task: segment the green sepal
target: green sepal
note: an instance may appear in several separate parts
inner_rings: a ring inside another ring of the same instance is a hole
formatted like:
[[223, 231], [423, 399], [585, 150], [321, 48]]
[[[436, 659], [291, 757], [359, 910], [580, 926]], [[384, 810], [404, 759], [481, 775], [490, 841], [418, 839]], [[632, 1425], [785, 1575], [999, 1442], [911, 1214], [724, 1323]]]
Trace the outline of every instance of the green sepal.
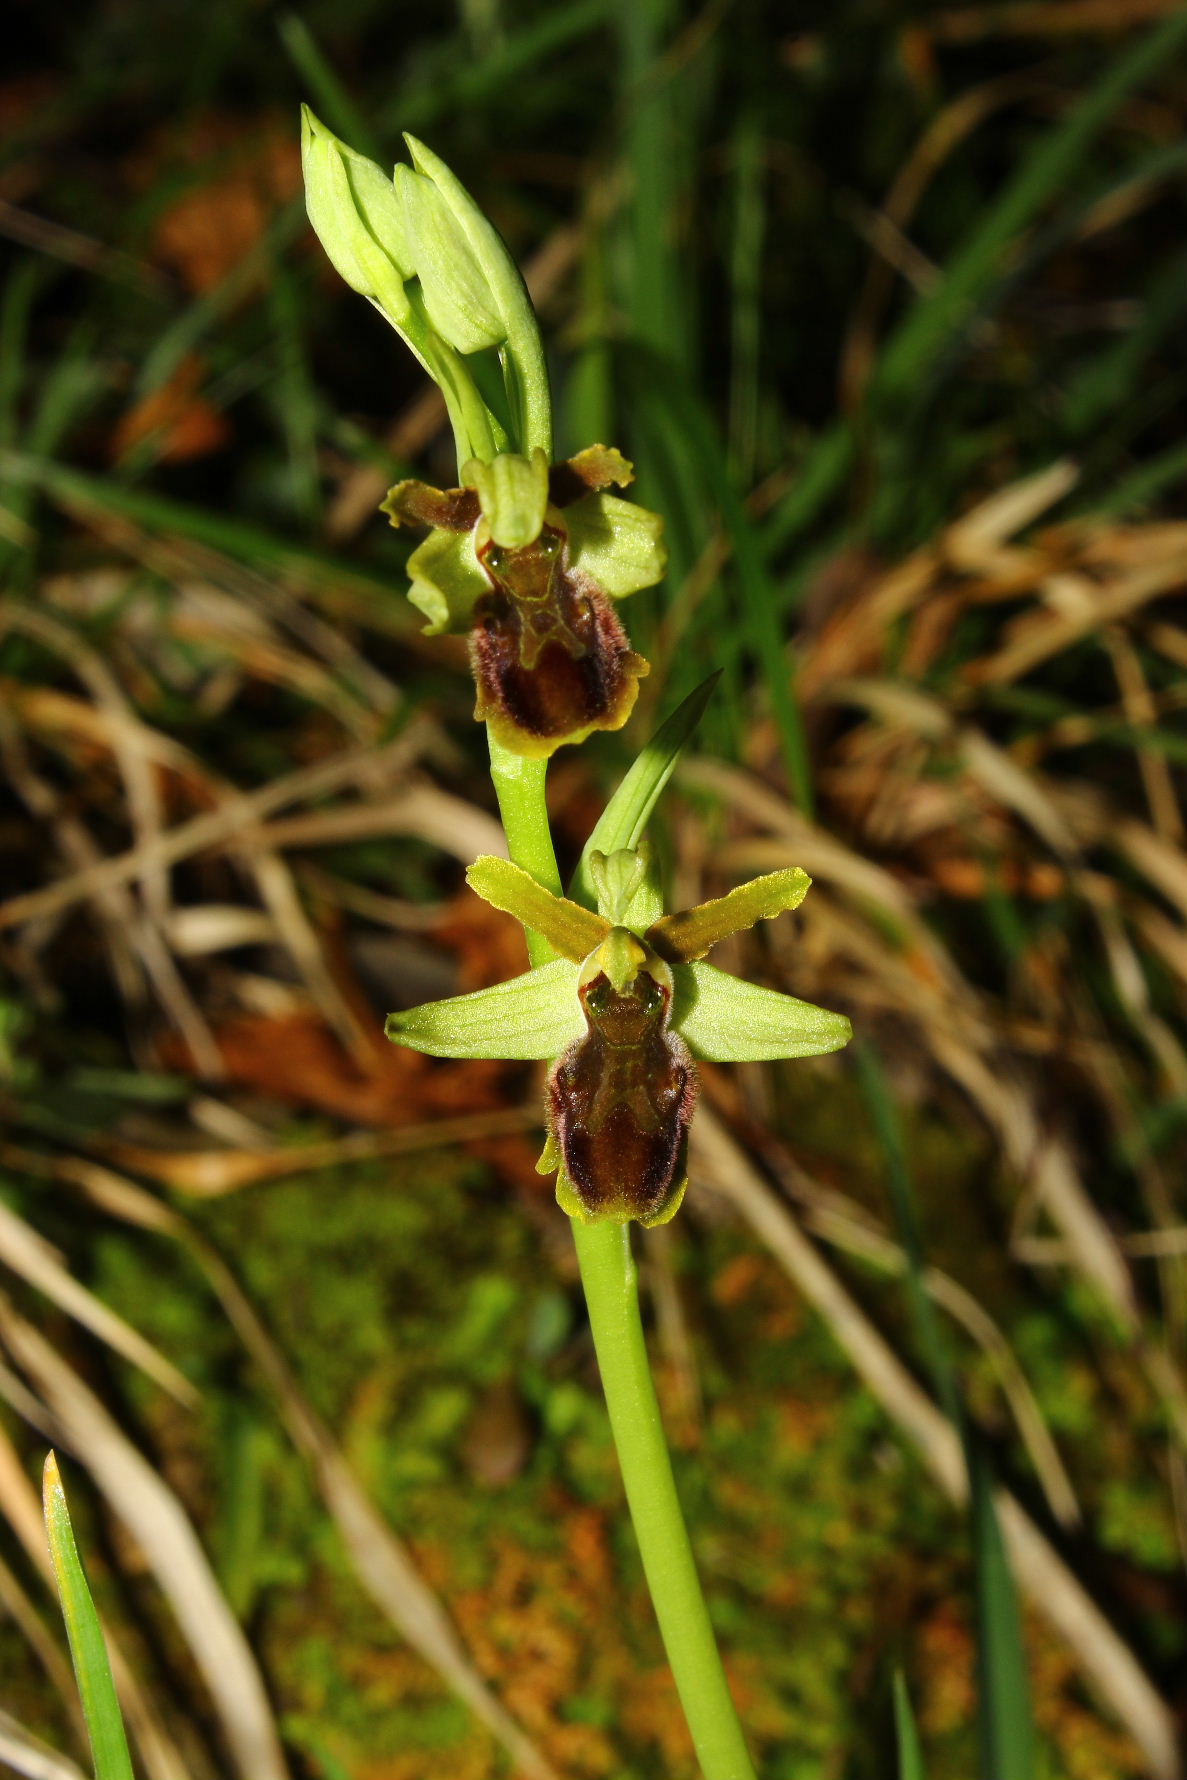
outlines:
[[565, 959], [580, 965], [611, 933], [611, 923], [578, 904], [555, 894], [541, 885], [525, 871], [508, 860], [483, 855], [467, 869], [467, 881], [475, 892], [491, 905], [511, 915], [540, 935]]
[[792, 996], [743, 981], [702, 961], [672, 968], [675, 987], [672, 1023], [697, 1057], [714, 1062], [766, 1061], [826, 1054], [842, 1048], [853, 1035], [848, 1018]]
[[607, 855], [595, 849], [589, 856], [589, 870], [597, 895], [598, 911], [605, 919], [622, 926], [628, 925], [628, 915], [645, 881], [650, 865], [650, 854], [645, 841], [634, 849], [618, 849]]
[[385, 1027], [386, 1036], [394, 1043], [437, 1057], [503, 1059], [520, 1061], [554, 1059], [587, 1030], [577, 991], [577, 967], [563, 957], [496, 986], [389, 1015]]
[[409, 557], [407, 567], [411, 583], [408, 596], [411, 603], [429, 619], [425, 634], [465, 634], [471, 629], [474, 604], [490, 587], [478, 560], [472, 534], [433, 530]]
[[532, 544], [539, 537], [549, 499], [549, 466], [545, 453], [537, 448], [528, 458], [514, 453], [501, 453], [489, 463], [474, 460], [462, 467], [461, 482], [477, 491], [481, 511], [494, 542], [509, 549]]
[[665, 571], [668, 555], [662, 541], [663, 517], [626, 500], [601, 492], [586, 496], [564, 509], [564, 520], [568, 531], [570, 560], [575, 568], [588, 575], [610, 597], [621, 598], [659, 582]]
[[735, 888], [726, 895], [691, 909], [662, 917], [647, 930], [647, 940], [670, 964], [703, 958], [716, 943], [765, 919], [771, 919], [800, 905], [812, 883], [807, 873], [798, 867], [767, 874]]

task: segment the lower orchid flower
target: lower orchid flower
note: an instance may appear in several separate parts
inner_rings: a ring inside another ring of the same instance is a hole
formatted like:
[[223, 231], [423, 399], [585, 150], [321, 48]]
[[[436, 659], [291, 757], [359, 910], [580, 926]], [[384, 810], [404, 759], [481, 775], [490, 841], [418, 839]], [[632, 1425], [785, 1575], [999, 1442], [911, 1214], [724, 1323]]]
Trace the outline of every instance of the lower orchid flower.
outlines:
[[636, 1220], [649, 1227], [672, 1218], [685, 1194], [687, 1137], [697, 1086], [695, 1061], [757, 1061], [818, 1055], [838, 1050], [851, 1036], [849, 1019], [788, 995], [745, 982], [702, 962], [712, 946], [728, 936], [800, 905], [812, 881], [799, 867], [767, 874], [691, 910], [642, 922], [640, 912], [650, 913], [644, 854], [626, 849], [589, 858], [599, 912], [554, 894], [509, 861], [484, 855], [466, 873], [471, 887], [490, 904], [513, 915], [548, 942], [558, 957], [501, 985], [390, 1015], [385, 1032], [395, 1042], [435, 1056], [552, 1060], [546, 1096], [547, 1141], [538, 1168], [557, 1172], [557, 1200], [568, 1214], [587, 1223]]

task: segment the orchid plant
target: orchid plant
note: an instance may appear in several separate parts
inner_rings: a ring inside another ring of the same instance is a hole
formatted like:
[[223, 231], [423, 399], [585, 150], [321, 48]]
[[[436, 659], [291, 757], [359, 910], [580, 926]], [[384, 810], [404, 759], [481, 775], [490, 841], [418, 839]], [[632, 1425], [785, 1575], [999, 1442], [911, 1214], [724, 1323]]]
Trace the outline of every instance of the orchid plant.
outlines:
[[617, 450], [595, 443], [560, 464], [552, 461], [550, 394], [538, 327], [520, 276], [501, 239], [446, 165], [410, 136], [411, 163], [388, 174], [340, 141], [304, 108], [303, 155], [309, 216], [331, 261], [348, 284], [378, 307], [442, 390], [457, 446], [459, 486], [443, 490], [404, 480], [383, 504], [392, 524], [428, 532], [410, 558], [411, 597], [434, 630], [466, 634], [510, 858], [480, 857], [466, 874], [476, 893], [523, 923], [531, 969], [505, 984], [391, 1015], [386, 1034], [396, 1043], [438, 1056], [548, 1060], [541, 1172], [556, 1172], [558, 1203], [571, 1220], [612, 1430], [657, 1619], [705, 1780], [753, 1780], [753, 1767], [722, 1670], [676, 1493], [642, 1334], [628, 1225], [657, 1226], [675, 1215], [685, 1194], [687, 1137], [697, 1092], [696, 1060], [751, 1061], [819, 1055], [843, 1047], [851, 1033], [845, 1017], [725, 974], [703, 960], [720, 939], [799, 906], [811, 882], [801, 869], [772, 872], [688, 911], [665, 914], [644, 837], [648, 819], [712, 691], [709, 683], [687, 699], [634, 761], [590, 837], [567, 896], [563, 895], [543, 796], [548, 759], [559, 747], [626, 723], [648, 663], [632, 650], [612, 602], [660, 580], [664, 567], [661, 519], [608, 490], [629, 486], [632, 468]]

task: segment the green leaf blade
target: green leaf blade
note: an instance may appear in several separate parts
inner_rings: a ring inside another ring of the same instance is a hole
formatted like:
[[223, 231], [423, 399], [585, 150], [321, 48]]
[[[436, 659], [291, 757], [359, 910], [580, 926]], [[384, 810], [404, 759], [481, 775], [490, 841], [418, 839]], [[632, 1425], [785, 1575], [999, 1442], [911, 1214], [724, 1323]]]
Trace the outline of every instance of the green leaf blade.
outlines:
[[925, 1780], [922, 1752], [909, 1696], [901, 1670], [894, 1676], [894, 1705], [898, 1762], [898, 1780]]
[[827, 1054], [842, 1048], [853, 1035], [848, 1018], [774, 990], [747, 983], [700, 961], [674, 969], [675, 999], [673, 1022], [696, 1056], [709, 1061], [767, 1061]]
[[46, 1459], [43, 1478], [43, 1507], [51, 1557], [95, 1767], [95, 1780], [133, 1780], [132, 1766], [104, 1638], [76, 1546], [65, 1495], [55, 1455], [51, 1452]]
[[977, 1591], [978, 1640], [977, 1657], [979, 1689], [978, 1720], [983, 1780], [1035, 1780], [1035, 1738], [1026, 1655], [1016, 1589], [993, 1499], [993, 1478], [987, 1461], [974, 1440], [967, 1441], [972, 1490], [972, 1512]]

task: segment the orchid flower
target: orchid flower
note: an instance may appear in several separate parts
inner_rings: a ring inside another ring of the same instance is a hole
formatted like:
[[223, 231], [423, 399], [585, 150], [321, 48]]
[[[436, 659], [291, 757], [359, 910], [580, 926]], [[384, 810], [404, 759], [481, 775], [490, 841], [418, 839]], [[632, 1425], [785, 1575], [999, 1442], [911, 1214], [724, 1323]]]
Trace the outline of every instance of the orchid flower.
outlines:
[[683, 1199], [688, 1128], [696, 1095], [695, 1057], [711, 1061], [757, 1061], [825, 1054], [843, 1046], [852, 1035], [848, 1019], [786, 994], [745, 982], [703, 962], [712, 946], [740, 930], [799, 906], [811, 883], [799, 867], [767, 874], [686, 912], [656, 917], [643, 850], [590, 855], [590, 875], [597, 892], [598, 912], [555, 894], [507, 860], [483, 855], [466, 874], [476, 893], [545, 939], [557, 958], [494, 987], [390, 1015], [385, 1031], [392, 1041], [438, 1057], [552, 1059], [546, 1098], [547, 1141], [538, 1166], [542, 1173], [557, 1171], [557, 1201], [569, 1215], [587, 1223], [636, 1220], [648, 1227], [670, 1220]]

